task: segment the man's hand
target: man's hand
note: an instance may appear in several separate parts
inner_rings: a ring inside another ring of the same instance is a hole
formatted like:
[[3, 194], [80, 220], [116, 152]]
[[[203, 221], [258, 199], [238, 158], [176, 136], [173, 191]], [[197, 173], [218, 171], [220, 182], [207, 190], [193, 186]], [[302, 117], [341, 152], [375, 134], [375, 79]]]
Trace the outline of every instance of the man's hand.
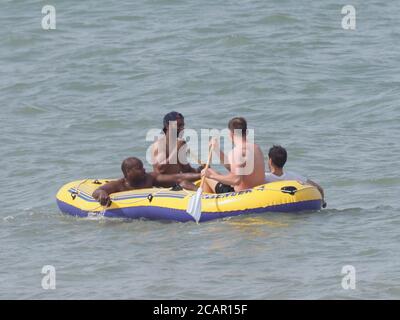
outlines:
[[204, 176], [207, 178], [211, 178], [211, 179], [217, 174], [216, 171], [210, 168], [206, 169], [208, 170], [203, 169], [201, 172], [201, 176], [203, 177]]
[[107, 206], [107, 207], [111, 205], [111, 200], [107, 192], [103, 190], [100, 189], [97, 199], [100, 203], [103, 206]]

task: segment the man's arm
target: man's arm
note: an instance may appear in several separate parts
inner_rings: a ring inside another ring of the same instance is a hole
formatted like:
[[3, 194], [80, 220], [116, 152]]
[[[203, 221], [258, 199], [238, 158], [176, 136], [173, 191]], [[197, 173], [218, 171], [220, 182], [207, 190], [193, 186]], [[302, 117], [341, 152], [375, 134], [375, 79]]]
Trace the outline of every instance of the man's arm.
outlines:
[[189, 173], [167, 174], [157, 174], [153, 172], [152, 174], [154, 178], [154, 186], [159, 186], [168, 185], [175, 184], [173, 183], [179, 184], [186, 180], [186, 181], [190, 181], [193, 182], [199, 180], [201, 177], [200, 173]]
[[192, 167], [191, 166], [189, 163], [185, 165], [182, 165], [181, 163], [180, 167], [182, 172], [185, 173], [200, 173], [203, 168], [204, 167], [200, 167], [196, 169]]
[[231, 172], [226, 175], [223, 175], [219, 173], [214, 170], [209, 168], [209, 169], [203, 171], [202, 174], [203, 174], [208, 178], [218, 181], [224, 184], [232, 186], [236, 186], [240, 184], [242, 180], [242, 178], [240, 175], [236, 175]]
[[100, 187], [93, 192], [92, 197], [97, 200], [100, 204], [104, 206], [108, 206], [111, 204], [111, 200], [109, 196], [111, 194], [116, 192], [120, 192], [122, 189], [123, 179], [121, 179], [117, 181], [112, 181]]
[[[227, 185], [234, 186], [241, 185], [243, 177], [242, 173], [241, 173], [246, 164], [245, 160], [239, 161], [235, 161], [234, 154], [232, 151], [229, 154], [228, 159], [229, 167], [230, 171], [227, 175], [223, 175], [214, 170], [210, 168], [202, 172], [206, 177], [220, 182]], [[226, 156], [221, 152], [224, 158]], [[228, 168], [228, 166], [224, 167]]]

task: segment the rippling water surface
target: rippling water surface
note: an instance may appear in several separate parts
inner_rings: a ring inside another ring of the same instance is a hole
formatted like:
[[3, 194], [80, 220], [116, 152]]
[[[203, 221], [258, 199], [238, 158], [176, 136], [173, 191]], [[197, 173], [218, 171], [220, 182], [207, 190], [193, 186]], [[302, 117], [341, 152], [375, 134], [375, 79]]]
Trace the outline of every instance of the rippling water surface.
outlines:
[[[123, 298], [170, 299], [338, 299], [357, 298], [400, 299], [399, 207], [400, 93], [400, 30], [398, 26], [399, 9], [396, 1], [351, 1], [357, 11], [357, 26], [355, 31], [342, 30], [341, 24], [343, 3], [335, 1], [191, 1], [179, 0], [127, 1], [50, 1], [57, 11], [57, 30], [44, 31], [41, 27], [43, 1], [10, 1], [2, 0], [0, 36], [1, 178], [2, 183], [0, 219], [0, 298], [25, 299], [119, 299]], [[244, 115], [256, 133], [256, 139], [265, 153], [274, 142], [286, 146], [289, 153], [288, 167], [317, 181], [325, 188], [329, 208], [317, 213], [252, 215], [200, 224], [78, 219], [61, 215], [55, 203], [55, 193], [65, 182], [88, 177], [118, 177], [121, 159], [133, 155], [144, 158], [149, 145], [145, 140], [147, 129], [160, 127], [163, 114], [171, 110], [182, 111], [188, 128], [223, 128], [231, 116]], [[52, 265], [56, 268], [57, 290], [42, 290], [43, 265]], [[347, 264], [356, 268], [356, 290], [343, 290], [341, 269]]]

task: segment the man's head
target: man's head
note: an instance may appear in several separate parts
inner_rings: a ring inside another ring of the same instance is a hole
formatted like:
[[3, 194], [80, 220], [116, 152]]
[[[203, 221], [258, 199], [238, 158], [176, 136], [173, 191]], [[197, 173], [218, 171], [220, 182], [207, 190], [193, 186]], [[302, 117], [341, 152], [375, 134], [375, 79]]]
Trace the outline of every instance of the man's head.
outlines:
[[276, 168], [282, 169], [284, 166], [287, 160], [287, 150], [279, 145], [273, 145], [275, 146], [271, 147], [268, 154], [269, 158], [268, 165], [269, 163], [270, 171], [272, 166]]
[[230, 131], [232, 140], [235, 137], [241, 138], [245, 138], [247, 134], [247, 121], [242, 117], [235, 117], [230, 120], [228, 124], [228, 127]]
[[146, 173], [141, 160], [135, 157], [129, 157], [122, 162], [121, 169], [123, 173], [125, 178], [130, 182], [140, 181], [144, 178], [145, 174]]
[[178, 112], [174, 111], [172, 111], [165, 115], [163, 121], [163, 131], [166, 135], [169, 129], [170, 122], [176, 121], [177, 127], [177, 135], [179, 135], [184, 129], [184, 118], [182, 114]]

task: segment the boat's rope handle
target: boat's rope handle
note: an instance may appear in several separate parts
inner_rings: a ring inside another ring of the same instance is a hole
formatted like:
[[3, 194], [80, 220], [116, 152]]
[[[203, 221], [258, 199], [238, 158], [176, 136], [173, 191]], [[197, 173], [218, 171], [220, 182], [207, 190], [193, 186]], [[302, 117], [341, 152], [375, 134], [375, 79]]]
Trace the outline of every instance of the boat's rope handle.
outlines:
[[89, 180], [90, 179], [87, 179], [83, 180], [83, 181], [79, 183], [77, 187], [75, 187], [75, 191], [73, 192], [71, 192], [71, 196], [74, 201], [77, 195], [78, 197], [80, 194], [80, 189], [79, 189], [82, 184]]

